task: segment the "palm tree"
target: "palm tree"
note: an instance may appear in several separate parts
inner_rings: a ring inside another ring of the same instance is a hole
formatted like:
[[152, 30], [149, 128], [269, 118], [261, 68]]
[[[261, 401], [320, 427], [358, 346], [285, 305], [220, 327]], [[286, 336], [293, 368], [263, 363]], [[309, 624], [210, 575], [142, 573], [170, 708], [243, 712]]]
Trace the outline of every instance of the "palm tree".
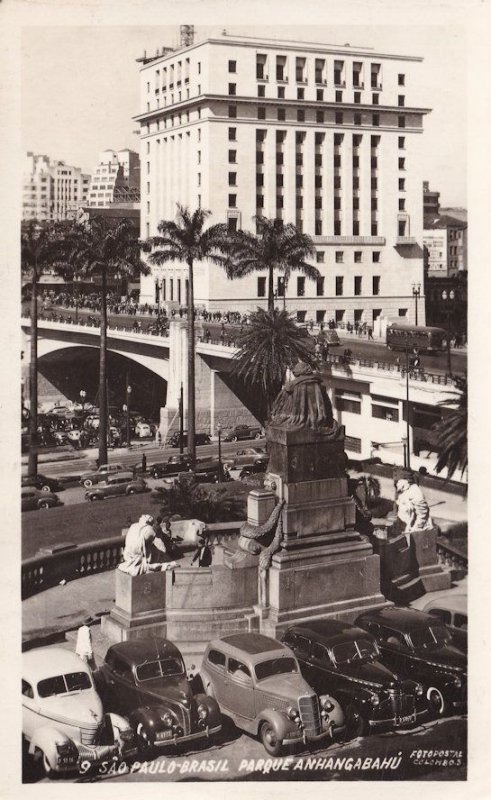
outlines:
[[73, 226], [68, 247], [70, 264], [73, 272], [89, 276], [100, 275], [101, 287], [99, 386], [99, 464], [107, 463], [107, 438], [108, 420], [107, 397], [107, 286], [108, 278], [123, 274], [132, 276], [137, 272], [146, 274], [150, 270], [141, 260], [141, 249], [136, 230], [131, 220], [123, 219], [116, 225], [111, 226], [104, 218], [97, 216], [85, 222], [79, 222]]
[[187, 442], [188, 453], [193, 463], [196, 457], [195, 442], [195, 374], [194, 275], [193, 268], [195, 262], [205, 260], [225, 267], [229, 272], [230, 260], [220, 253], [227, 251], [228, 229], [225, 224], [212, 225], [204, 231], [204, 224], [211, 214], [210, 210], [198, 209], [191, 213], [187, 208], [177, 204], [177, 221], [163, 220], [158, 225], [159, 235], [148, 238], [145, 248], [152, 251], [147, 260], [154, 265], [161, 265], [171, 262], [179, 261], [188, 264], [187, 308], [188, 340], [188, 409]]
[[304, 260], [308, 258], [314, 258], [315, 248], [312, 240], [308, 235], [301, 233], [292, 223], [284, 224], [282, 220], [256, 216], [257, 234], [239, 230], [233, 238], [231, 253], [235, 264], [234, 277], [242, 277], [257, 271], [268, 270], [268, 312], [274, 309], [274, 270], [282, 272], [285, 290], [292, 270], [300, 271], [313, 281], [321, 276], [318, 269]]
[[30, 352], [29, 387], [30, 408], [29, 419], [29, 443], [28, 476], [35, 476], [37, 472], [38, 456], [37, 451], [38, 403], [38, 383], [37, 330], [38, 316], [37, 303], [38, 281], [40, 276], [45, 268], [57, 264], [62, 253], [64, 225], [60, 223], [50, 223], [42, 225], [34, 220], [22, 225], [21, 234], [21, 266], [23, 274], [30, 279], [32, 292], [30, 313], [31, 319]]
[[299, 359], [314, 366], [315, 360], [310, 338], [303, 329], [299, 328], [286, 311], [275, 308], [268, 310], [258, 308], [250, 317], [249, 323], [237, 337], [238, 351], [234, 357], [232, 373], [246, 388], [252, 390], [259, 402], [259, 414], [264, 422], [269, 416], [272, 405], [285, 380], [287, 369], [292, 367]]
[[210, 489], [203, 488], [188, 474], [182, 473], [173, 485], [165, 489], [157, 488], [154, 493], [153, 501], [161, 504], [160, 515], [165, 516], [175, 514], [185, 519], [196, 518], [206, 523], [223, 522], [233, 520], [243, 520], [245, 516], [245, 502], [234, 494], [228, 493], [225, 487]]
[[[457, 376], [454, 380], [459, 393], [453, 396], [458, 406], [443, 416], [441, 421], [434, 426], [437, 436], [437, 444], [439, 452], [436, 468], [438, 474], [446, 467], [448, 479], [459, 469], [462, 476], [468, 466], [467, 417], [467, 378]], [[439, 405], [448, 405], [448, 401], [445, 401]]]

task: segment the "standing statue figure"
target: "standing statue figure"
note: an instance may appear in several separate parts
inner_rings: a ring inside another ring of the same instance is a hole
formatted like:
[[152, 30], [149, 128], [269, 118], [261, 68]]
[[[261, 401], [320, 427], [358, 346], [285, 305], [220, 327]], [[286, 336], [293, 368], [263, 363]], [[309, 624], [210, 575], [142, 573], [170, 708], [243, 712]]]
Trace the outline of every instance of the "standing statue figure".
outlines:
[[293, 380], [287, 382], [278, 395], [273, 405], [270, 424], [283, 427], [322, 429], [335, 439], [342, 435], [342, 429], [334, 418], [331, 403], [319, 372], [313, 370], [311, 366], [304, 362], [300, 361], [292, 368]]
[[428, 530], [433, 528], [433, 523], [430, 513], [428, 504], [421, 489], [416, 483], [413, 475], [409, 474], [404, 477], [397, 480], [396, 485], [396, 501], [398, 518], [406, 525], [404, 533], [420, 530]]

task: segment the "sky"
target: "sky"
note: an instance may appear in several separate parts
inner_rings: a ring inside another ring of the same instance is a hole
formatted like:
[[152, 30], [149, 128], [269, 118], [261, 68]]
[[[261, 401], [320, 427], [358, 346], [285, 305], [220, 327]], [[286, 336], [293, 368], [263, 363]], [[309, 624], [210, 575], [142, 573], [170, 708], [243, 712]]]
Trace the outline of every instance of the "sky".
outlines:
[[[163, 45], [176, 46], [179, 40], [179, 26], [59, 26], [53, 27], [34, 26], [23, 28], [21, 42], [21, 109], [23, 150], [47, 155], [92, 172], [97, 163], [100, 150], [128, 148], [139, 151], [137, 125], [132, 119], [139, 110], [139, 82], [137, 58], [146, 50], [149, 55]], [[227, 26], [228, 33], [309, 41], [323, 43], [367, 46], [383, 52], [423, 56], [423, 83], [417, 105], [430, 108], [432, 112], [425, 117], [422, 147], [423, 175], [433, 189], [440, 191], [442, 206], [466, 206], [466, 39], [464, 26], [453, 25], [376, 25], [260, 26]], [[195, 25], [195, 41], [221, 34], [223, 26], [208, 27]]]

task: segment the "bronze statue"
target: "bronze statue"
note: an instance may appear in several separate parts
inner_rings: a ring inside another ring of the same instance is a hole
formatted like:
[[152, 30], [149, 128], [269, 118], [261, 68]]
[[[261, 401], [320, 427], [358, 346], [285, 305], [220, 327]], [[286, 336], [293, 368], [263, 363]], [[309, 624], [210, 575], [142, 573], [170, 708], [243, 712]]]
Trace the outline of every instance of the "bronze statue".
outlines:
[[322, 381], [321, 375], [304, 362], [300, 361], [293, 368], [294, 379], [286, 384], [281, 390], [273, 405], [270, 424], [283, 427], [321, 429], [329, 433], [332, 438], [337, 438], [341, 432], [341, 428], [333, 416], [332, 405]]

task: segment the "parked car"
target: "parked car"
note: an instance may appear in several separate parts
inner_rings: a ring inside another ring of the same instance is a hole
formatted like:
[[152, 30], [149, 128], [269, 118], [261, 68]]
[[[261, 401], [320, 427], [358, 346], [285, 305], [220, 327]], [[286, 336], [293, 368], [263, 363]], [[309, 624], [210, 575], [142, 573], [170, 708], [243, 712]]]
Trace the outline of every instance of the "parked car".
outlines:
[[[197, 459], [193, 470], [190, 466], [187, 471], [182, 471], [177, 474], [168, 476], [164, 478], [164, 483], [173, 484], [180, 480], [193, 479], [200, 483], [218, 482], [220, 467], [218, 460], [202, 460]], [[222, 481], [228, 480], [228, 472], [222, 469]]]
[[422, 685], [412, 680], [401, 681], [393, 671], [380, 662], [380, 651], [372, 635], [358, 627], [336, 620], [315, 620], [311, 622], [292, 626], [281, 637], [283, 642], [292, 649], [299, 662], [303, 676], [318, 694], [330, 693], [339, 701], [343, 709], [348, 732], [354, 736], [360, 736], [374, 730], [412, 727], [421, 719], [428, 716], [428, 708]]
[[[338, 346], [341, 344], [338, 333], [335, 329], [328, 329], [323, 332], [324, 341], [329, 347], [334, 346]], [[322, 340], [321, 336], [318, 337]]]
[[167, 461], [154, 464], [151, 465], [149, 469], [150, 475], [154, 478], [159, 478], [165, 475], [175, 475], [181, 472], [189, 470], [192, 462], [188, 455], [174, 455], [169, 457]]
[[418, 603], [418, 607], [423, 611], [430, 614], [440, 620], [450, 630], [453, 639], [457, 646], [467, 652], [467, 644], [468, 640], [467, 631], [468, 618], [467, 609], [467, 595], [463, 593], [459, 594], [452, 592], [439, 592], [431, 601], [424, 602], [424, 598], [421, 598], [421, 604]]
[[30, 486], [21, 488], [21, 510], [24, 511], [39, 509], [44, 509], [46, 510], [53, 507], [63, 505], [63, 504], [55, 493], [43, 491]]
[[[195, 434], [195, 444], [196, 446], [209, 444], [211, 440], [209, 434], [200, 432]], [[169, 446], [174, 447], [180, 447], [180, 435], [177, 431], [169, 438], [168, 442]], [[183, 447], [187, 447], [187, 430], [183, 434], [182, 443]]]
[[292, 651], [282, 643], [258, 633], [243, 632], [226, 636], [209, 643], [205, 652], [200, 672], [201, 679], [206, 693], [217, 700], [222, 712], [231, 718], [237, 727], [260, 738], [267, 752], [274, 756], [280, 755], [285, 746], [300, 742], [304, 743], [327, 739], [333, 739], [344, 730], [344, 717], [339, 703], [328, 695], [317, 696], [301, 675], [298, 663]]
[[106, 481], [93, 488], [88, 490], [85, 494], [86, 500], [91, 501], [103, 500], [106, 498], [119, 495], [128, 495], [145, 492], [147, 489], [147, 484], [141, 477], [133, 478], [132, 472], [120, 472], [113, 475], [108, 475]]
[[141, 638], [116, 644], [108, 648], [103, 665], [95, 672], [95, 680], [105, 706], [109, 709], [127, 716], [136, 735], [139, 749], [144, 756], [150, 755], [155, 749], [199, 739], [207, 739], [221, 730], [221, 718], [217, 702], [204, 694], [193, 695], [187, 676], [181, 653], [173, 643], [163, 638]]
[[95, 765], [103, 761], [129, 757], [137, 753], [133, 731], [127, 721], [117, 714], [104, 714], [101, 700], [95, 688], [90, 668], [75, 654], [64, 648], [51, 646], [31, 650], [23, 654], [22, 675], [22, 732], [28, 754], [41, 761], [47, 776], [77, 770], [85, 760]]
[[227, 442], [251, 439], [258, 439], [262, 437], [263, 433], [261, 428], [257, 426], [244, 425], [237, 425], [233, 428], [224, 434], [223, 441]]
[[135, 431], [136, 435], [140, 438], [148, 438], [152, 437], [152, 429], [149, 423], [138, 422], [135, 427]]
[[239, 473], [239, 481], [253, 474], [265, 473], [267, 468], [267, 462], [257, 462], [247, 465], [243, 466]]
[[451, 709], [465, 711], [467, 704], [467, 657], [465, 652], [456, 646], [448, 629], [434, 617], [414, 609], [395, 607], [389, 607], [377, 611], [367, 612], [358, 617], [356, 624], [368, 631], [375, 637], [381, 651], [383, 662], [398, 675], [416, 680], [422, 683], [431, 710], [435, 716], [441, 716]]
[[32, 487], [40, 490], [46, 493], [50, 493], [59, 491], [63, 489], [62, 484], [57, 479], [48, 477], [40, 474], [33, 476], [27, 476], [29, 475], [22, 476], [21, 483], [22, 487]]
[[238, 451], [236, 455], [232, 457], [227, 457], [224, 461], [224, 465], [228, 467], [235, 468], [252, 464], [262, 463], [267, 464], [269, 459], [269, 457], [264, 448], [258, 447], [249, 447]]
[[106, 464], [99, 466], [98, 470], [83, 473], [80, 477], [80, 484], [87, 488], [89, 488], [95, 484], [105, 481], [109, 475], [113, 475], [117, 473], [126, 471], [122, 464], [116, 463], [112, 464]]

